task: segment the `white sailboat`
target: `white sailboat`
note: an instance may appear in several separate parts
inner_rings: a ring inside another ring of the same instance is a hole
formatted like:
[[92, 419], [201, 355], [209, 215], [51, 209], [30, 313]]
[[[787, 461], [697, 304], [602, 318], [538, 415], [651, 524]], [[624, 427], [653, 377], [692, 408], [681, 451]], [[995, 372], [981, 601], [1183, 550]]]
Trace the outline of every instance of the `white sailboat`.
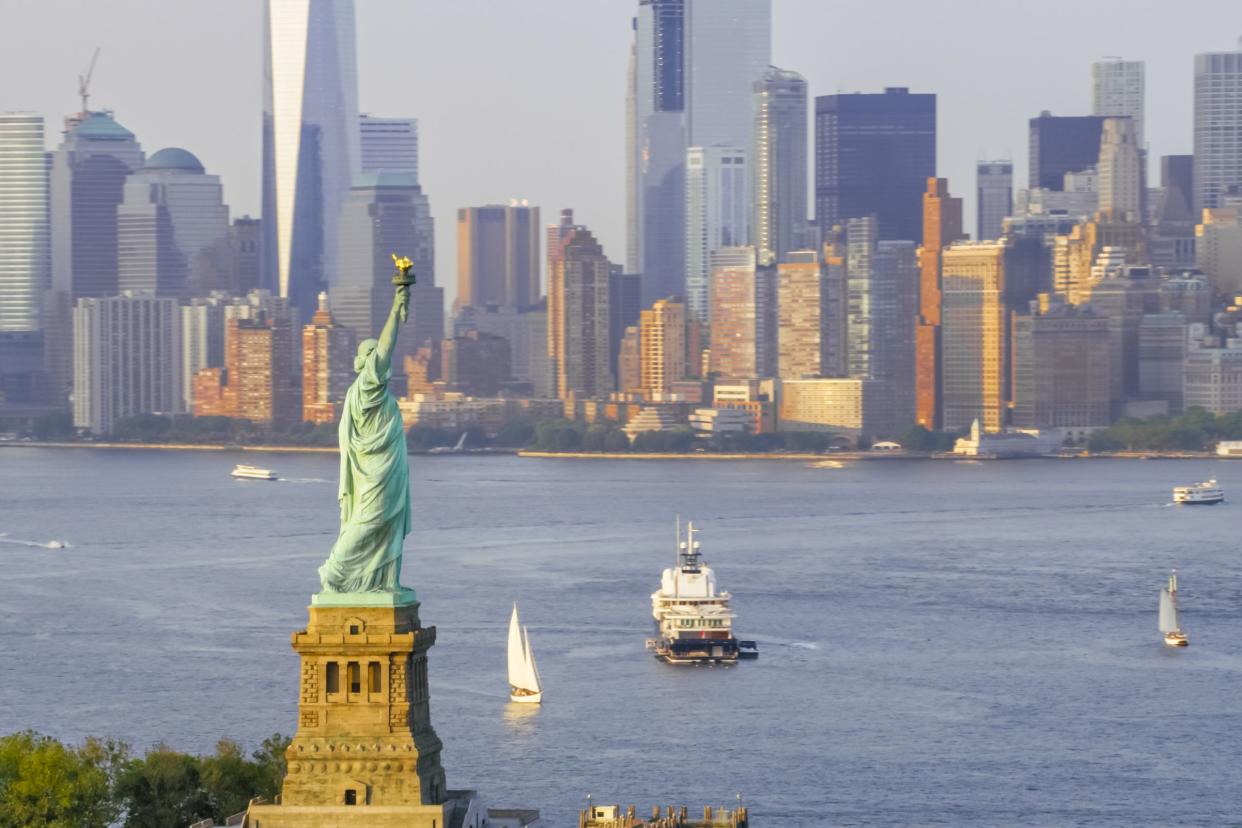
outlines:
[[508, 636], [508, 677], [511, 691], [510, 700], [518, 703], [541, 704], [542, 689], [534, 658], [530, 647], [528, 634], [526, 628], [520, 624], [516, 602], [511, 617]]
[[1183, 647], [1188, 646], [1188, 639], [1186, 635], [1180, 628], [1177, 610], [1177, 577], [1175, 569], [1170, 576], [1167, 587], [1161, 589], [1159, 605], [1158, 624], [1160, 632], [1164, 634], [1164, 641], [1167, 646]]

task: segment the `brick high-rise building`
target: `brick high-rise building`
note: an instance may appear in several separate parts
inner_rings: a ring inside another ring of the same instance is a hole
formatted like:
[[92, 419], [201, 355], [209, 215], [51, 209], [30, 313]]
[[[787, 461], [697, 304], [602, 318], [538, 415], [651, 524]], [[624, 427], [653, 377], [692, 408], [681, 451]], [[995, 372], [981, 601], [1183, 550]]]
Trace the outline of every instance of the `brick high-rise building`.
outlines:
[[345, 395], [354, 379], [352, 362], [355, 348], [355, 338], [350, 330], [334, 323], [329, 310], [327, 293], [320, 292], [319, 306], [311, 321], [302, 331], [302, 421], [318, 424], [335, 422], [339, 419]]
[[1013, 322], [1013, 371], [1014, 425], [1027, 428], [1064, 428], [1104, 426], [1111, 422], [1112, 392], [1109, 319], [1085, 306], [1081, 308], [1060, 304], [1027, 316], [1017, 316]]
[[563, 399], [572, 394], [587, 397], [604, 396], [612, 390], [612, 377], [610, 369], [609, 332], [610, 264], [601, 247], [589, 230], [575, 226], [567, 232], [559, 250], [551, 261], [555, 263], [549, 275], [548, 298], [548, 353], [556, 397]]
[[227, 323], [225, 367], [205, 369], [196, 374], [193, 391], [195, 416], [217, 415], [249, 420], [266, 425], [283, 425], [298, 421], [300, 413], [297, 379], [293, 370], [292, 324], [288, 314], [269, 314], [261, 312], [252, 318], [230, 318]]
[[645, 395], [650, 399], [655, 395], [668, 393], [673, 383], [680, 381], [686, 376], [686, 337], [687, 315], [686, 305], [673, 299], [663, 299], [655, 302], [652, 307], [641, 312], [639, 329], [640, 371], [640, 385]]
[[774, 266], [759, 264], [755, 247], [728, 247], [712, 253], [712, 270], [710, 294], [712, 324], [710, 331], [710, 370], [721, 378], [744, 379], [771, 377], [775, 374], [776, 298], [776, 270]]
[[923, 242], [918, 254], [920, 273], [919, 309], [915, 338], [915, 422], [930, 430], [941, 428], [942, 349], [941, 330], [942, 259], [944, 247], [964, 238], [962, 220], [962, 200], [949, 195], [947, 178], [929, 178], [923, 198]]
[[512, 382], [510, 343], [507, 339], [474, 330], [460, 336], [444, 339], [441, 345], [441, 377], [447, 390], [454, 391], [477, 397], [493, 397], [498, 395], [505, 385]]

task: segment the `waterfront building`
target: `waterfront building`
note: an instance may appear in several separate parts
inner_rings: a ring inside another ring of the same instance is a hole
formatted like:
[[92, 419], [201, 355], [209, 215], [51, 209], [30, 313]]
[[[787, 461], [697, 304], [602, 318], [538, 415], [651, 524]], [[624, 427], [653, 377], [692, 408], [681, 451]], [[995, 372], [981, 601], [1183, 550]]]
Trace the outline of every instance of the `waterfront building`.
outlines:
[[50, 285], [51, 268], [48, 167], [44, 142], [44, 121], [42, 116], [29, 113], [0, 113], [0, 334], [35, 334], [41, 329], [41, 295]]
[[685, 293], [689, 311], [695, 319], [710, 324], [709, 290], [712, 253], [720, 248], [746, 246], [749, 242], [747, 231], [752, 204], [750, 173], [747, 164], [747, 153], [741, 147], [688, 147], [685, 174], [686, 188]]
[[863, 436], [893, 436], [908, 424], [896, 421], [891, 405], [891, 384], [863, 377], [848, 378], [818, 378], [780, 381], [777, 394], [777, 430], [784, 432], [812, 431], [838, 434], [856, 439]]
[[633, 444], [640, 433], [670, 431], [687, 425], [688, 418], [684, 410], [685, 406], [678, 404], [664, 404], [660, 405], [643, 405], [638, 412], [628, 420], [622, 430]]
[[178, 414], [182, 409], [179, 315], [175, 299], [128, 295], [123, 296], [79, 298], [73, 310], [73, 421], [76, 428], [102, 435], [110, 434], [119, 420], [143, 413]]
[[[1091, 307], [1108, 318], [1113, 358], [1113, 399], [1120, 402], [1139, 398], [1139, 332], [1143, 314], [1159, 312], [1161, 300], [1161, 281], [1148, 266], [1120, 265], [1106, 270], [1107, 276], [1093, 283], [1090, 300]], [[1119, 408], [1113, 413], [1121, 414]]]
[[1188, 339], [1188, 327], [1185, 316], [1179, 311], [1143, 314], [1140, 320], [1138, 342], [1138, 396], [1144, 400], [1162, 400], [1167, 404], [1169, 413], [1175, 415], [1183, 412], [1183, 375]]
[[218, 175], [206, 175], [203, 165], [191, 152], [178, 148], [165, 148], [149, 156], [141, 168], [134, 171], [124, 183], [122, 203], [117, 207], [118, 246], [118, 286], [121, 291], [145, 292], [160, 296], [184, 297], [208, 295], [212, 290], [227, 290], [232, 286], [229, 214]]
[[1141, 149], [1138, 143], [1134, 123], [1127, 117], [1106, 117], [1102, 123], [1100, 153], [1097, 167], [1099, 195], [1099, 210], [1114, 220], [1126, 220], [1137, 223], [1143, 219], [1142, 213], [1144, 177], [1141, 171]]
[[510, 342], [506, 339], [475, 330], [443, 340], [441, 347], [441, 379], [447, 390], [459, 392], [476, 397], [490, 397], [497, 396], [513, 383]]
[[721, 410], [731, 410], [743, 412], [748, 416], [748, 430], [753, 434], [773, 433], [776, 429], [776, 405], [779, 381], [774, 379], [716, 382], [712, 387], [711, 403], [714, 408]]
[[1004, 231], [1003, 227], [1004, 219], [1013, 213], [1013, 189], [1012, 185], [1013, 165], [1008, 159], [1000, 161], [981, 161], [976, 163], [976, 207], [977, 211], [976, 240], [994, 240], [1000, 238]]
[[640, 388], [647, 399], [656, 399], [671, 392], [673, 383], [680, 381], [686, 377], [686, 338], [687, 316], [685, 304], [674, 299], [656, 301], [651, 308], [641, 311], [639, 331]]
[[762, 256], [769, 254], [780, 263], [790, 251], [804, 249], [807, 243], [807, 217], [808, 144], [807, 123], [808, 110], [807, 83], [801, 74], [769, 66], [763, 77], [753, 84], [755, 121], [753, 150], [750, 154], [754, 208], [751, 223], [752, 240]]
[[548, 297], [548, 353], [551, 373], [554, 379], [553, 392], [561, 400], [573, 395], [590, 397], [607, 395], [613, 386], [610, 365], [610, 264], [601, 247], [590, 231], [583, 227], [573, 227], [565, 237], [556, 256], [554, 268], [549, 274]]
[[1133, 125], [1134, 143], [1140, 150], [1144, 148], [1145, 92], [1145, 64], [1141, 61], [1126, 61], [1119, 58], [1109, 58], [1104, 60], [1093, 62], [1091, 66], [1092, 80], [1092, 113], [1097, 116], [1112, 117], [1128, 117]]
[[1238, 91], [1242, 86], [1242, 41], [1237, 51], [1197, 54], [1194, 61], [1193, 208], [1197, 216], [1202, 210], [1224, 206], [1221, 199], [1231, 186], [1242, 184], [1242, 106], [1238, 105]]
[[67, 131], [60, 147], [52, 154], [50, 179], [51, 220], [52, 288], [71, 298], [112, 296], [118, 294], [118, 208], [122, 202], [125, 182], [129, 175], [143, 165], [143, 151], [132, 133], [119, 124], [107, 112], [88, 112], [77, 115], [77, 124]]
[[1063, 190], [1065, 183], [1065, 173], [1082, 171], [1095, 166], [1099, 157], [1103, 117], [1098, 115], [1084, 116], [1054, 116], [1045, 110], [1037, 117], [1029, 120], [1029, 189]]
[[1114, 407], [1109, 323], [1107, 319], [1087, 306], [1079, 307], [1058, 303], [1044, 309], [1032, 308], [1029, 315], [1015, 317], [1013, 321], [1013, 424], [1019, 428], [1062, 429], [1064, 433], [1085, 428], [1106, 426], [1111, 422]]
[[392, 364], [404, 365], [404, 357], [428, 339], [438, 340], [444, 337], [443, 289], [436, 286], [434, 271], [434, 226], [427, 198], [410, 174], [381, 172], [360, 175], [341, 208], [339, 231], [340, 273], [329, 293], [335, 320], [350, 330], [358, 342], [379, 335], [393, 304], [393, 253], [408, 256], [413, 262], [412, 274], [418, 279], [410, 289], [409, 322], [398, 341]]
[[837, 94], [816, 97], [815, 132], [816, 136], [815, 213], [821, 232], [849, 219], [874, 215], [878, 220], [882, 240], [917, 240], [921, 234], [920, 198], [928, 179], [935, 176], [936, 118], [936, 96], [932, 94], [911, 94], [906, 87], [892, 87], [879, 94]]
[[331, 424], [339, 420], [345, 395], [355, 378], [353, 364], [356, 342], [352, 332], [333, 321], [328, 304], [328, 294], [320, 293], [318, 308], [310, 323], [302, 328], [302, 421], [317, 424]]
[[237, 316], [227, 319], [225, 341], [225, 364], [223, 368], [209, 368], [198, 371], [193, 381], [194, 416], [222, 416], [249, 420], [262, 425], [286, 425], [300, 421], [302, 409], [294, 364], [293, 323], [287, 305], [283, 312], [273, 314], [260, 310], [249, 316]]
[[541, 295], [540, 270], [540, 231], [539, 208], [516, 202], [511, 204], [461, 208], [457, 212], [458, 278], [454, 307], [471, 306], [503, 306], [523, 308], [535, 303]]
[[418, 123], [416, 118], [396, 118], [378, 117], [363, 113], [359, 118], [359, 139], [360, 161], [359, 173], [384, 171], [410, 174], [418, 184], [419, 179], [419, 154]]
[[[930, 430], [937, 430], [940, 426], [942, 372], [941, 304], [942, 300], [942, 255], [945, 247], [963, 238], [962, 199], [950, 196], [946, 178], [928, 178], [923, 196], [922, 244], [918, 252], [919, 276], [919, 303], [915, 335], [915, 367], [914, 372], [915, 422]], [[980, 183], [981, 206], [984, 186]]]
[[338, 258], [338, 225], [342, 205], [359, 170], [359, 127], [353, 0], [267, 0], [264, 21], [262, 199], [265, 269], [264, 285], [291, 301], [305, 320], [315, 311], [319, 291], [336, 287], [336, 278], [349, 270]]
[[748, 432], [753, 422], [753, 418], [750, 413], [743, 410], [730, 408], [697, 408], [689, 416], [688, 421], [691, 428], [697, 433], [709, 435], [728, 433], [744, 433]]
[[1225, 347], [1204, 347], [1190, 350], [1186, 355], [1184, 367], [1183, 402], [1186, 409], [1199, 407], [1214, 415], [1226, 414], [1242, 410], [1242, 349], [1234, 340]]
[[828, 284], [816, 250], [790, 252], [788, 261], [777, 265], [777, 375], [785, 380], [829, 375], [827, 347], [828, 343], [827, 327], [830, 319], [828, 305]]
[[1242, 292], [1242, 224], [1239, 208], [1231, 207], [1203, 209], [1200, 223], [1195, 226], [1195, 251], [1196, 265], [1208, 278], [1216, 291], [1228, 295]]
[[961, 430], [979, 418], [987, 431], [999, 431], [1004, 427], [1008, 390], [1007, 315], [1003, 299], [1005, 246], [1003, 242], [956, 242], [944, 250], [942, 264], [942, 378], [941, 425], [946, 430]]
[[977, 419], [971, 423], [969, 435], [955, 440], [953, 454], [971, 457], [1008, 458], [1048, 456], [1056, 454], [1063, 444], [1064, 438], [1059, 430], [1042, 431], [1037, 429], [1022, 430], [1012, 429], [997, 432], [986, 431]]
[[776, 283], [774, 266], [758, 262], [755, 247], [724, 247], [713, 252], [710, 297], [712, 324], [710, 330], [710, 370], [720, 378], [733, 379], [772, 377], [775, 371], [776, 313]]

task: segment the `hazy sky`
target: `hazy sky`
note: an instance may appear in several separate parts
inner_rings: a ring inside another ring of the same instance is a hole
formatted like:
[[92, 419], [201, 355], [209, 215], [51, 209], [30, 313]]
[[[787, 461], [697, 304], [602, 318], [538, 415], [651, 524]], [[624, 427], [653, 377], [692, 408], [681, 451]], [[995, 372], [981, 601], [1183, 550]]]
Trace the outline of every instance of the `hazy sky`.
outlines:
[[[455, 208], [522, 197], [541, 207], [546, 223], [565, 205], [596, 232], [613, 261], [624, 260], [624, 92], [631, 19], [638, 0], [358, 0], [359, 101], [364, 112], [420, 119], [420, 174], [437, 222], [437, 282], [454, 294], [455, 266]], [[949, 177], [952, 192], [966, 197], [968, 228], [973, 228], [973, 163], [984, 157], [1013, 157], [1018, 186], [1026, 181], [1026, 121], [1044, 108], [1061, 115], [1090, 112], [1090, 61], [1109, 55], [1147, 61], [1147, 137], [1151, 156], [1191, 152], [1193, 54], [1234, 49], [1242, 29], [1242, 6], [1235, 0], [1196, 0], [1179, 8], [1165, 0], [1088, 0], [1072, 4], [1003, 0], [869, 0], [773, 0], [773, 61], [808, 77], [811, 95], [899, 86], [938, 94], [938, 174]], [[259, 213], [262, 0], [0, 0], [0, 110], [35, 110], [48, 118], [50, 147], [58, 143], [62, 116], [77, 109], [76, 80], [96, 46], [103, 48], [92, 86], [92, 108], [112, 107], [119, 122], [135, 132], [147, 152], [178, 145], [197, 154], [210, 173], [220, 174], [234, 215]]]

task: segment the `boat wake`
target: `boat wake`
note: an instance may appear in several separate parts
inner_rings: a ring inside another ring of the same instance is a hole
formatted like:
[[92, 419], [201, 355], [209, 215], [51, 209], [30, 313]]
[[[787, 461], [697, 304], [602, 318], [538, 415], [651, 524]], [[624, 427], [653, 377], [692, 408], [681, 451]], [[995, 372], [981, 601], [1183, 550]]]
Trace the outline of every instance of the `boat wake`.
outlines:
[[308, 484], [317, 484], [334, 482], [327, 479], [314, 477], [300, 478], [294, 478], [278, 477], [277, 482]]
[[0, 543], [45, 549], [58, 549], [73, 548], [70, 544], [62, 540], [54, 539], [44, 542], [35, 541], [11, 538], [5, 533], [0, 533]]

